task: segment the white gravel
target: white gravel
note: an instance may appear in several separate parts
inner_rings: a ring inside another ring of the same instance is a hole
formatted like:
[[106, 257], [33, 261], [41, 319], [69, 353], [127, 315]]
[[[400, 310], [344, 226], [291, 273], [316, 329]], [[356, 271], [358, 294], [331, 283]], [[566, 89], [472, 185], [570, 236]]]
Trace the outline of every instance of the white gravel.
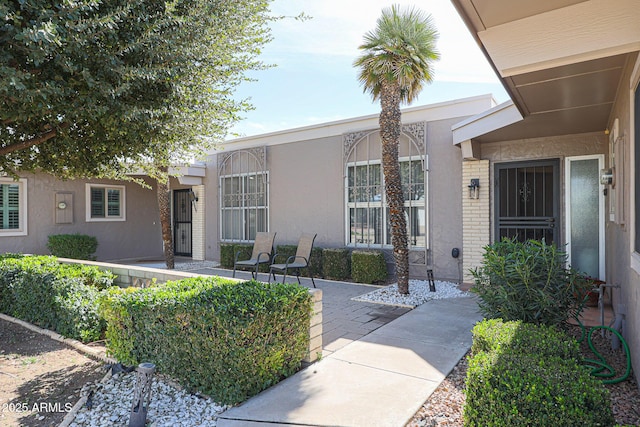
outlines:
[[[215, 403], [209, 398], [198, 396], [188, 393], [177, 386], [155, 377], [152, 386], [152, 392], [147, 417], [148, 426], [155, 427], [215, 427], [217, 415], [228, 408]], [[79, 409], [69, 427], [112, 427], [128, 425], [131, 410], [136, 379], [136, 373], [117, 373], [104, 382], [90, 383], [83, 388], [82, 395], [87, 396], [92, 390], [91, 399], [91, 408], [86, 404]]]
[[403, 307], [414, 308], [430, 300], [439, 299], [464, 297], [469, 295], [465, 292], [460, 290], [457, 284], [451, 282], [435, 281], [436, 292], [431, 292], [429, 288], [429, 282], [421, 280], [409, 280], [409, 295], [403, 295], [398, 292], [396, 283], [353, 298], [351, 300], [399, 306]]

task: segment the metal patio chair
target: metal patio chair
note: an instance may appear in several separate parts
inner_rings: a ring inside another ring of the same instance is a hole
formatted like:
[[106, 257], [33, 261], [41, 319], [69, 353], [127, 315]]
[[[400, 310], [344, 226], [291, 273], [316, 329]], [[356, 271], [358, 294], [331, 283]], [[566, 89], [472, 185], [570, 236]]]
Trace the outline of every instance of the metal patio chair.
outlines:
[[242, 251], [238, 251], [235, 256], [234, 265], [233, 276], [235, 279], [236, 269], [251, 269], [253, 279], [257, 279], [259, 266], [262, 264], [271, 264], [272, 260], [273, 247], [276, 233], [262, 232], [258, 232], [255, 238], [251, 258], [247, 260], [238, 260], [238, 259]]
[[270, 283], [272, 275], [274, 280], [276, 280], [275, 272], [283, 274], [282, 282], [285, 283], [287, 274], [291, 271], [296, 275], [299, 285], [300, 283], [300, 270], [306, 267], [310, 278], [311, 278], [314, 288], [316, 287], [315, 282], [311, 273], [309, 270], [310, 260], [315, 238], [316, 238], [317, 234], [303, 234], [299, 240], [297, 248], [296, 255], [288, 257], [284, 263], [275, 263], [278, 254], [276, 253], [273, 258], [274, 264], [270, 264], [269, 279]]

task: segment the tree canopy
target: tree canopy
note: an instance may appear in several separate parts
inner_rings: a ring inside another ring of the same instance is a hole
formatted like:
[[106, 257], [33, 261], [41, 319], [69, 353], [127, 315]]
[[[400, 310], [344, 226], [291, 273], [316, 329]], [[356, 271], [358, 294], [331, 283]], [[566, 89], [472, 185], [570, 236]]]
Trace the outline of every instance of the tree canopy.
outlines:
[[222, 140], [240, 112], [248, 108], [248, 104], [233, 98], [234, 88], [245, 79], [245, 71], [265, 67], [257, 58], [262, 46], [271, 39], [267, 22], [275, 18], [269, 15], [269, 0], [108, 0], [60, 0], [56, 1], [32, 0], [0, 1], [0, 151], [0, 169], [10, 173], [18, 171], [45, 171], [60, 177], [115, 176], [132, 164], [180, 162]]

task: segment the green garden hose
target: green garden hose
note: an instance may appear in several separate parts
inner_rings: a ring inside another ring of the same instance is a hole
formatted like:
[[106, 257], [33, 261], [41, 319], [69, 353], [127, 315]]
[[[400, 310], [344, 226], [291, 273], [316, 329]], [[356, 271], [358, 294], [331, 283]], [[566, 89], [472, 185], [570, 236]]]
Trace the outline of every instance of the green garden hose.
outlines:
[[[631, 362], [630, 351], [627, 343], [619, 332], [609, 326], [600, 325], [591, 328], [586, 335], [588, 345], [592, 352], [599, 360], [589, 359], [583, 359], [582, 362], [584, 366], [591, 369], [590, 374], [596, 377], [603, 378], [603, 384], [615, 384], [623, 381], [627, 379], [631, 372]], [[617, 377], [614, 368], [607, 364], [606, 360], [595, 348], [592, 341], [593, 332], [599, 329], [609, 331], [617, 336], [621, 343], [624, 349], [626, 358], [626, 370], [623, 376]], [[582, 305], [575, 316], [575, 318], [581, 329], [581, 336], [578, 342], [582, 342], [585, 337], [586, 328], [579, 319], [578, 316], [582, 309]]]

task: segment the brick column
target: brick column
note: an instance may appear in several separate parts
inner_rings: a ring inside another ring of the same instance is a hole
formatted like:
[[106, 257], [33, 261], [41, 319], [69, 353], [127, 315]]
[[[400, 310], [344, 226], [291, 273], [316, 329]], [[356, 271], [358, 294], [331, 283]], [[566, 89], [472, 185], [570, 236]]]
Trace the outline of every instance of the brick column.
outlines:
[[[474, 160], [472, 161], [463, 161], [462, 166], [463, 199], [462, 199], [463, 263], [464, 282], [471, 283], [473, 279], [469, 271], [482, 263], [483, 248], [490, 243], [490, 225], [491, 221], [490, 208], [490, 183], [489, 160]], [[468, 186], [471, 179], [480, 179], [479, 195], [478, 199], [470, 199]]]
[[306, 356], [303, 360], [305, 362], [315, 362], [322, 354], [323, 349], [322, 344], [322, 336], [323, 330], [322, 323], [323, 319], [322, 312], [322, 289], [309, 289], [312, 296], [313, 304], [313, 312], [310, 323], [309, 334], [310, 339], [308, 352]]
[[193, 260], [205, 260], [205, 200], [206, 194], [204, 185], [198, 185], [191, 188], [197, 196], [198, 200], [195, 204], [195, 208], [192, 212], [192, 256]]

